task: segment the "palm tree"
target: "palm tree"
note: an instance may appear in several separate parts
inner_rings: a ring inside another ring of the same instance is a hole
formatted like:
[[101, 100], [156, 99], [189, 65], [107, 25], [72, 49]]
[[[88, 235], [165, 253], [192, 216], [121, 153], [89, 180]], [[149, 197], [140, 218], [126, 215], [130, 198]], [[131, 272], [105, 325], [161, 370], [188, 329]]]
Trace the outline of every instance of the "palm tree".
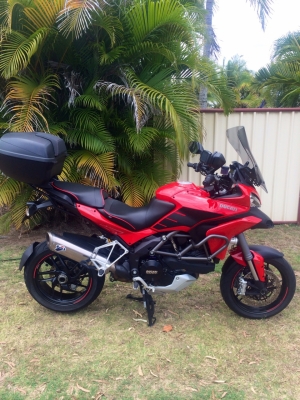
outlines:
[[259, 91], [253, 87], [254, 75], [251, 71], [247, 69], [246, 63], [241, 56], [236, 55], [229, 60], [225, 66], [224, 64], [224, 70], [228, 80], [228, 84], [234, 96], [234, 108], [240, 108], [259, 107], [262, 101]]
[[[206, 17], [205, 21], [206, 25], [206, 32], [204, 38], [203, 57], [211, 58], [213, 54], [216, 54], [219, 50], [212, 24], [214, 11], [217, 1], [215, 0], [206, 0], [205, 5], [206, 13]], [[258, 17], [261, 23], [263, 29], [265, 29], [265, 23], [266, 17], [271, 13], [271, 6], [274, 0], [246, 0], [256, 9]], [[199, 96], [200, 108], [207, 108], [207, 89], [204, 87], [200, 92]]]
[[255, 84], [260, 90], [264, 90], [266, 98], [269, 104], [278, 107], [300, 107], [300, 32], [294, 32], [280, 38], [275, 42], [271, 64], [258, 71], [255, 77]]
[[[230, 97], [224, 81], [215, 80], [215, 66], [209, 62], [203, 62], [199, 56], [198, 37], [201, 15], [195, 7], [188, 2], [174, 0], [154, 1], [148, 0], [116, 1], [112, 4], [95, 0], [78, 1], [66, 0], [7, 0], [0, 11], [0, 75], [6, 83], [3, 87], [2, 122], [0, 128], [21, 131], [44, 130], [64, 137], [70, 149], [61, 178], [105, 187], [114, 194], [119, 193], [128, 204], [138, 206], [149, 200], [158, 186], [176, 177], [180, 168], [180, 162], [187, 154], [188, 141], [201, 137], [201, 126], [198, 112], [197, 91], [202, 82], [207, 82], [218, 97], [226, 102]], [[20, 196], [12, 198], [6, 195], [8, 186], [16, 188], [16, 193], [24, 192], [24, 199], [29, 197], [30, 193], [24, 191], [24, 187], [2, 176], [0, 184], [0, 201], [5, 204], [14, 201], [17, 207], [25, 209]], [[14, 216], [23, 214], [14, 210]]]

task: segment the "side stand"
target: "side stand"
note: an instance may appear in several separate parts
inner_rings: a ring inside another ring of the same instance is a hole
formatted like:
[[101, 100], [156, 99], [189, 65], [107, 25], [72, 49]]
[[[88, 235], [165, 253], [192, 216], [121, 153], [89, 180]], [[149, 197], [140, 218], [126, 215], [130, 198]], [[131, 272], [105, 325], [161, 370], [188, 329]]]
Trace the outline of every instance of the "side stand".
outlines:
[[155, 306], [154, 308], [155, 303], [153, 300], [152, 296], [144, 289], [143, 290], [143, 295], [144, 307], [146, 308], [148, 317], [148, 325], [149, 327], [153, 326], [156, 321], [156, 319], [154, 316], [154, 312]]
[[155, 302], [152, 297], [145, 289], [141, 289], [143, 297], [136, 297], [129, 294], [125, 298], [145, 303], [144, 304], [144, 306], [147, 312], [148, 321], [148, 325], [149, 327], [153, 326], [156, 320], [154, 316]]

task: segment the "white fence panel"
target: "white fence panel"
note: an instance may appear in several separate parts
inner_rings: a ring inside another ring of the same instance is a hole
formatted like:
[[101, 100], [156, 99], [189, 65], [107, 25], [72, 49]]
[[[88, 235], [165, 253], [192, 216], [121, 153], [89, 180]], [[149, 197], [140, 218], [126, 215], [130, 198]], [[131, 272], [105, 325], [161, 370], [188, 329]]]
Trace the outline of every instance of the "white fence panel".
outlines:
[[[203, 117], [204, 137], [203, 146], [210, 151], [219, 151], [223, 153], [227, 161], [227, 165], [237, 159], [237, 155], [226, 139], [226, 129], [236, 126], [245, 126], [250, 147], [265, 179], [268, 194], [259, 189], [262, 201], [262, 211], [271, 217], [274, 222], [299, 222], [298, 210], [299, 206], [300, 179], [299, 175], [300, 171], [300, 109], [238, 109], [226, 117], [221, 110], [206, 110], [202, 113]], [[181, 173], [180, 180], [191, 181], [200, 186], [203, 177], [184, 165]], [[197, 160], [199, 156], [190, 158], [193, 163]]]

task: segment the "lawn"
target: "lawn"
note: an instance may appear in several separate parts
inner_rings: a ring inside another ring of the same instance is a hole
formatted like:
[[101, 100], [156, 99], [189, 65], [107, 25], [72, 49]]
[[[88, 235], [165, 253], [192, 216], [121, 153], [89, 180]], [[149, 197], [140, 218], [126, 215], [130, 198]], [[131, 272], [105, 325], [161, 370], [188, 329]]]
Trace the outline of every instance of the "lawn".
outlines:
[[[27, 245], [36, 240], [44, 240], [44, 232], [37, 232], [24, 235], [11, 234], [8, 238], [1, 237], [0, 274], [0, 400], [43, 399], [162, 400], [208, 399], [242, 400], [259, 399], [300, 399], [300, 301], [298, 288], [292, 302], [281, 314], [266, 320], [249, 320], [239, 317], [227, 308], [220, 295], [219, 289], [220, 271], [199, 277], [196, 283], [178, 294], [156, 297], [156, 324], [150, 328], [143, 321], [147, 316], [141, 304], [125, 298], [131, 291], [131, 285], [117, 282], [112, 283], [107, 279], [102, 293], [94, 303], [84, 310], [74, 314], [61, 314], [52, 312], [42, 307], [29, 296], [23, 281], [23, 275], [18, 268], [18, 259]], [[253, 231], [247, 235], [251, 243], [268, 245], [283, 251], [287, 260], [292, 264], [298, 280], [300, 273], [300, 226], [277, 226], [270, 231]], [[162, 331], [166, 325], [172, 325], [172, 330], [167, 332]]]

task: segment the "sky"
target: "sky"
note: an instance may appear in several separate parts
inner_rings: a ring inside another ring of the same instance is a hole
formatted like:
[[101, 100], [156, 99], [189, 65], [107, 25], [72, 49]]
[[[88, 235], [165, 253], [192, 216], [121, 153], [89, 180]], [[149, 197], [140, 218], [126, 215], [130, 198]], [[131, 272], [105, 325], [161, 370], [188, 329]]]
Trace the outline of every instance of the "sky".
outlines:
[[243, 57], [246, 62], [247, 68], [256, 72], [259, 68], [266, 66], [270, 61], [273, 45], [275, 40], [288, 33], [300, 30], [300, 0], [273, 0], [272, 13], [267, 19], [265, 31], [262, 30], [256, 11], [246, 0], [217, 0], [218, 5], [213, 18], [213, 25], [221, 51], [217, 61], [222, 65], [224, 57], [228, 61], [231, 57], [237, 54]]

